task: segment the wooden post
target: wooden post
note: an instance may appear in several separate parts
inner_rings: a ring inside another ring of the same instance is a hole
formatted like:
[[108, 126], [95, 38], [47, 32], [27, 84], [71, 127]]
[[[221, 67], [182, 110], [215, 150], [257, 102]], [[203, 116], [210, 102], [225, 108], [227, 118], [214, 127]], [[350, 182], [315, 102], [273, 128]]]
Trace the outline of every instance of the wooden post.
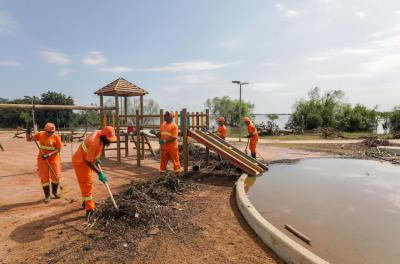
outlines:
[[[206, 128], [208, 131], [209, 127], [209, 109], [206, 109]], [[209, 162], [209, 150], [210, 149], [206, 148], [206, 164], [210, 163]]]
[[199, 112], [196, 112], [196, 129], [199, 129], [200, 122], [199, 119]]
[[129, 136], [127, 131], [124, 136], [125, 140], [125, 157], [128, 157], [129, 153]]
[[182, 127], [183, 145], [183, 154], [184, 172], [187, 173], [188, 173], [188, 136], [187, 117], [187, 110], [185, 107], [182, 111], [183, 121]]
[[128, 115], [128, 109], [127, 111], [128, 105], [128, 97], [126, 96], [124, 96], [124, 109], [125, 121], [125, 125], [128, 125], [128, 117], [125, 115]]
[[191, 115], [191, 128], [194, 129], [195, 127], [195, 119], [194, 112], [192, 112]]
[[201, 128], [204, 128], [204, 112], [201, 112], [200, 115], [200, 124]]
[[136, 110], [136, 141], [137, 159], [137, 166], [140, 167], [141, 165], [141, 158], [140, 141], [140, 117], [139, 110]]
[[179, 115], [178, 111], [175, 111], [175, 122], [178, 127], [179, 127]]
[[[105, 126], [104, 121], [104, 112], [101, 108], [100, 110], [99, 117], [100, 129], [104, 127]], [[100, 95], [100, 107], [103, 107], [104, 103], [104, 100], [103, 95]]]
[[119, 163], [121, 160], [120, 138], [120, 133], [119, 116], [119, 98], [117, 93], [115, 96], [115, 124], [116, 128], [117, 142], [117, 159]]
[[160, 109], [160, 127], [164, 121], [164, 113], [163, 109]]
[[[144, 112], [144, 102], [143, 98], [144, 99], [143, 95], [141, 96], [140, 97], [140, 116], [141, 114], [140, 120], [140, 124], [143, 125], [144, 123], [144, 116], [143, 118]], [[144, 139], [143, 141], [142, 139], [141, 144], [142, 144], [141, 147], [142, 155], [141, 153], [141, 157], [144, 161], [145, 155]]]

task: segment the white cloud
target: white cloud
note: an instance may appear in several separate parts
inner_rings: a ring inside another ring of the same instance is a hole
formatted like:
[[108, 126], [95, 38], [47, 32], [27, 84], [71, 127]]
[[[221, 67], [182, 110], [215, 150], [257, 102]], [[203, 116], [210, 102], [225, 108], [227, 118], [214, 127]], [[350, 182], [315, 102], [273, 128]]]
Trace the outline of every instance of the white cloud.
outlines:
[[71, 70], [69, 69], [62, 69], [58, 71], [57, 75], [60, 77], [64, 77], [70, 74], [71, 72]]
[[7, 34], [11, 33], [15, 31], [17, 27], [17, 23], [15, 19], [6, 13], [4, 11], [0, 10], [0, 34]]
[[180, 76], [176, 77], [177, 80], [183, 82], [187, 84], [201, 84], [213, 82], [216, 80], [215, 76], [207, 75], [183, 75], [185, 76]]
[[326, 3], [330, 3], [333, 1], [331, 0], [319, 0], [319, 2]]
[[396, 53], [398, 54], [387, 54], [383, 56], [380, 56], [369, 61], [363, 64], [362, 68], [366, 71], [371, 73], [375, 73], [386, 72], [396, 70], [397, 72], [400, 68], [400, 53]]
[[54, 64], [61, 65], [65, 65], [71, 63], [71, 59], [65, 54], [51, 49], [47, 49], [45, 50], [41, 50], [40, 52], [44, 57], [47, 62]]
[[147, 71], [158, 72], [171, 72], [190, 71], [200, 71], [213, 70], [223, 68], [234, 65], [236, 63], [217, 63], [206, 61], [193, 61], [191, 62], [186, 62], [172, 63], [166, 66], [149, 68], [145, 70]]
[[289, 10], [285, 13], [286, 18], [287, 17], [294, 17], [298, 15], [298, 11], [294, 10], [295, 9], [291, 9]]
[[263, 62], [265, 63], [260, 63], [259, 66], [264, 67], [271, 67], [278, 66], [278, 64], [273, 62]]
[[356, 11], [354, 14], [355, 17], [358, 18], [364, 18], [366, 16], [367, 12], [365, 11]]
[[270, 92], [278, 89], [284, 86], [284, 84], [279, 82], [258, 82], [251, 84], [251, 89], [252, 89], [259, 92]]
[[396, 11], [395, 12], [396, 15], [400, 15], [400, 10], [398, 10]]
[[364, 73], [333, 73], [329, 74], [329, 73], [327, 74], [321, 74], [317, 75], [317, 78], [324, 79], [343, 79], [360, 78], [364, 78], [368, 76]]
[[88, 65], [102, 65], [106, 63], [107, 62], [107, 58], [99, 52], [97, 51], [91, 51], [82, 59], [82, 63]]
[[20, 66], [22, 65], [18, 62], [13, 60], [2, 60], [4, 61], [0, 61], [0, 67], [15, 67]]
[[113, 67], [103, 67], [99, 68], [99, 71], [101, 72], [105, 72], [122, 73], [129, 72], [133, 71], [133, 69], [129, 67], [121, 66], [117, 66]]
[[377, 32], [375, 32], [369, 35], [369, 37], [373, 38], [377, 38], [381, 37], [385, 35], [385, 32], [381, 31]]
[[286, 7], [284, 5], [280, 4], [275, 4], [275, 8], [278, 10], [282, 11], [286, 9]]

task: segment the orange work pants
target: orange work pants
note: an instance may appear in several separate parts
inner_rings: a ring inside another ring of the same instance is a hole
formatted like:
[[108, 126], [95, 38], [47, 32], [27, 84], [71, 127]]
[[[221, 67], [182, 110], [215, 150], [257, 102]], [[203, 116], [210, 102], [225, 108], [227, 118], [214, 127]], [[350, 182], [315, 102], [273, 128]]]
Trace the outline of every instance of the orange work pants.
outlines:
[[256, 154], [256, 148], [258, 140], [257, 136], [256, 138], [251, 137], [253, 138], [250, 138], [249, 147], [251, 154]]
[[80, 187], [82, 198], [84, 202], [86, 211], [93, 211], [95, 207], [95, 206], [92, 195], [93, 189], [93, 174], [91, 168], [85, 163], [73, 163], [73, 165], [78, 182]]
[[161, 147], [160, 158], [160, 172], [164, 172], [168, 169], [167, 168], [168, 161], [172, 161], [174, 170], [174, 172], [179, 172], [181, 168], [179, 158], [179, 149], [177, 148], [169, 148], [165, 149], [162, 145]]
[[41, 179], [41, 182], [42, 186], [48, 186], [50, 182], [50, 178], [53, 183], [59, 183], [59, 181], [61, 173], [61, 165], [60, 158], [56, 156], [56, 157], [49, 159], [48, 160], [55, 174], [54, 176], [53, 172], [50, 169], [48, 164], [46, 160], [45, 160], [39, 156], [37, 159], [37, 171], [38, 175]]

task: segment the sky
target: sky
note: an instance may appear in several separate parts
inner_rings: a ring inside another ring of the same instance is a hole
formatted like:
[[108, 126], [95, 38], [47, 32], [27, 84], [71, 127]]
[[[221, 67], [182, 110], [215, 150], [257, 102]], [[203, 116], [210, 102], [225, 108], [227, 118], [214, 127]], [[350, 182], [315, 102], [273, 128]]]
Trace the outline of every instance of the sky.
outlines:
[[148, 0], [144, 1], [122, 0], [108, 1], [98, 0], [78, 1], [30, 0], [8, 1], [0, 0], [0, 97], [12, 99], [29, 95], [38, 95], [49, 90], [61, 92], [74, 97], [76, 103], [85, 105], [99, 102], [93, 92], [119, 77], [123, 77], [149, 92], [149, 96], [158, 102], [163, 109], [179, 109], [186, 107], [191, 111], [201, 111], [207, 98], [227, 95], [233, 98], [239, 98], [239, 87], [231, 81], [238, 80], [250, 83], [242, 88], [243, 99], [256, 105], [255, 113], [287, 113], [293, 111], [293, 104], [305, 95], [313, 87], [318, 86], [323, 91], [340, 88], [345, 92], [347, 101], [354, 104], [359, 103], [385, 111], [400, 103], [400, 1], [396, 0], [288, 0], [284, 1], [254, 0]]

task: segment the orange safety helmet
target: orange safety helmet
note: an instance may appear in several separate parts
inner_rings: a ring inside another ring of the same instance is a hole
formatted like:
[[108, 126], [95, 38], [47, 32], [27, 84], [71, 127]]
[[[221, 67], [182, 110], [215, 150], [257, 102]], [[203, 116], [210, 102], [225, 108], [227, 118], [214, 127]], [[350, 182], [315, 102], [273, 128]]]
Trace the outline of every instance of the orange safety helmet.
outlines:
[[225, 122], [225, 118], [224, 117], [220, 117], [216, 120], [219, 122]]
[[244, 117], [243, 120], [245, 122], [251, 122], [251, 119], [248, 117]]
[[175, 116], [175, 112], [171, 111], [166, 111], [164, 115], [168, 115], [172, 118], [176, 117]]
[[101, 130], [100, 135], [104, 135], [109, 141], [114, 142], [118, 139], [117, 138], [115, 134], [115, 129], [111, 126], [106, 126]]
[[45, 124], [44, 130], [47, 132], [55, 132], [56, 129], [54, 124], [49, 122]]

